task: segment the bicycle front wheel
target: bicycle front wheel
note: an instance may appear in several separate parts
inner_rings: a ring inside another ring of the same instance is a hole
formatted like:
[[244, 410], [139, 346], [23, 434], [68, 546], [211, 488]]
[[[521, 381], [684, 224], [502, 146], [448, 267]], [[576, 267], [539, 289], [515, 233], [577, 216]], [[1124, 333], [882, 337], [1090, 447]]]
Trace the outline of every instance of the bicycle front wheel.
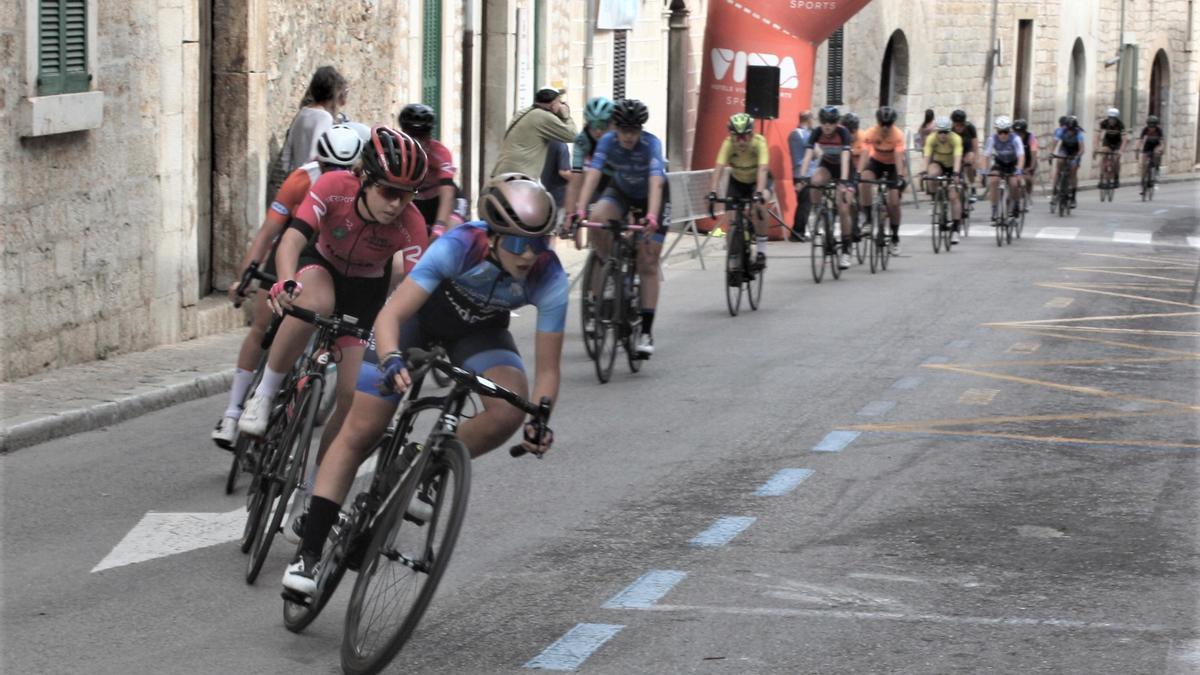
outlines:
[[735, 225], [727, 238], [726, 257], [726, 267], [725, 292], [728, 310], [731, 316], [735, 316], [739, 313], [741, 298], [743, 290], [743, 281], [748, 270], [743, 267], [744, 259], [745, 237], [739, 226]]
[[[373, 674], [385, 667], [410, 638], [428, 606], [447, 567], [464, 519], [470, 487], [470, 461], [467, 449], [456, 438], [439, 441], [422, 476], [410, 473], [404, 480], [395, 498], [378, 517], [349, 602], [341, 651], [342, 670], [353, 675]], [[424, 494], [432, 505], [432, 514], [428, 522], [417, 525], [406, 518], [410, 503]]]
[[941, 199], [937, 199], [934, 203], [933, 213], [931, 219], [931, 242], [933, 250], [935, 254], [939, 253], [941, 248], [942, 234], [943, 227], [946, 225], [945, 220], [945, 215], [946, 203]]
[[[756, 311], [760, 305], [761, 301], [765, 275], [765, 268], [760, 269], [754, 269], [752, 276], [748, 276], [745, 282], [747, 299], [751, 309]], [[747, 239], [746, 247], [746, 251], [743, 257], [743, 264], [747, 266], [751, 266], [753, 258], [750, 254], [751, 246], [749, 239]]]
[[606, 383], [611, 376], [619, 339], [618, 330], [621, 318], [620, 304], [621, 300], [621, 269], [614, 251], [605, 265], [602, 273], [600, 291], [597, 298], [595, 352], [593, 359], [597, 376], [601, 383]]
[[265, 508], [261, 511], [260, 520], [265, 526], [258, 529], [251, 548], [245, 577], [248, 584], [253, 584], [259, 574], [288, 510], [289, 501], [301, 478], [321, 398], [324, 381], [317, 377], [311, 379], [301, 394], [290, 423], [277, 452], [278, 460], [266, 477], [267, 482]]
[[824, 215], [822, 226], [824, 234], [826, 259], [832, 275], [835, 280], [839, 279], [841, 272], [839, 256], [839, 246], [841, 243], [834, 236], [833, 222], [834, 218], [832, 211], [826, 211]]
[[821, 222], [823, 222], [823, 215], [818, 213], [818, 221], [815, 226], [811, 239], [810, 258], [812, 275], [815, 283], [820, 284], [823, 278], [826, 259], [825, 254], [824, 234], [821, 227]]

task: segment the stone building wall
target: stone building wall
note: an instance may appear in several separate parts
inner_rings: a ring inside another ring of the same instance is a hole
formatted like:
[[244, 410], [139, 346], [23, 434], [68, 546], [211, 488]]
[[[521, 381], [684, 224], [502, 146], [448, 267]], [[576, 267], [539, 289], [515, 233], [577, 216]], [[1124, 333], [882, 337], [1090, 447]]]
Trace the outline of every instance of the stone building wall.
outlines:
[[4, 157], [0, 196], [0, 279], [0, 331], [5, 347], [0, 363], [0, 381], [64, 365], [187, 338], [194, 327], [197, 258], [194, 228], [194, 146], [183, 140], [195, 131], [195, 92], [186, 88], [186, 74], [196, 68], [194, 7], [178, 0], [96, 3], [94, 11], [99, 37], [91, 46], [92, 91], [103, 91], [103, 122], [93, 129], [26, 138], [19, 119], [35, 86], [25, 77], [28, 43], [37, 37], [26, 35], [26, 13], [37, 5], [21, 1], [0, 3], [0, 103], [0, 156]]
[[[884, 51], [891, 36], [899, 30], [908, 46], [904, 92], [893, 101], [909, 130], [919, 127], [925, 108], [932, 108], [941, 116], [961, 107], [982, 132], [991, 125], [984, 117], [987, 92], [986, 63], [990, 25], [990, 3], [983, 0], [876, 0], [844, 25], [844, 110], [852, 110], [869, 120], [879, 103]], [[993, 113], [1011, 115], [1016, 97], [1018, 21], [1032, 20], [1031, 78], [1028, 83], [1030, 126], [1040, 137], [1051, 132], [1069, 104], [1073, 52], [1077, 41], [1083, 46], [1083, 77], [1079, 84], [1076, 113], [1090, 135], [1107, 108], [1117, 104], [1118, 66], [1104, 64], [1119, 53], [1121, 0], [1097, 0], [1085, 3], [1045, 2], [1017, 2], [1002, 0], [998, 5], [997, 37], [1001, 42], [1002, 59], [995, 75]], [[1197, 162], [1197, 77], [1200, 72], [1200, 53], [1195, 52], [1196, 35], [1188, 36], [1188, 0], [1156, 0], [1125, 3], [1126, 40], [1139, 46], [1136, 110], [1121, 110], [1127, 122], [1133, 114], [1139, 131], [1148, 113], [1150, 74], [1156, 52], [1164, 50], [1170, 62], [1171, 92], [1165, 123], [1170, 142], [1165, 164], [1167, 172], [1186, 172]], [[827, 43], [818, 50], [812, 104], [815, 109], [826, 103]], [[1098, 178], [1099, 164], [1086, 157], [1083, 171], [1087, 177]], [[1136, 170], [1136, 161], [1131, 152], [1124, 157], [1123, 176]]]

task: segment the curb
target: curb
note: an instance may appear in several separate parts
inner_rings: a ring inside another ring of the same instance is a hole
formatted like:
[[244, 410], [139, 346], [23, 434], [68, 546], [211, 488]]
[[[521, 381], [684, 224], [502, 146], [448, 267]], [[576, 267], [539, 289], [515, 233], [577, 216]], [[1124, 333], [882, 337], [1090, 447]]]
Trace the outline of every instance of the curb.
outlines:
[[158, 390], [96, 405], [88, 408], [77, 409], [16, 425], [0, 431], [0, 454], [4, 454], [59, 438], [97, 429], [144, 415], [165, 408], [227, 391], [232, 382], [233, 368], [225, 371], [200, 376], [193, 380], [168, 386]]

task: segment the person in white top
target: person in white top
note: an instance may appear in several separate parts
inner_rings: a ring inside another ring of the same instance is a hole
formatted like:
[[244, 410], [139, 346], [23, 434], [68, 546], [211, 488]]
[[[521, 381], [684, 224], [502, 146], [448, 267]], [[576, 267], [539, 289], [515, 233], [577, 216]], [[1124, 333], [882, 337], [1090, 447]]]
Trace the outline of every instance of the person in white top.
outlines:
[[299, 111], [294, 118], [287, 134], [281, 156], [281, 169], [286, 176], [314, 157], [317, 139], [334, 124], [334, 118], [346, 104], [349, 90], [346, 79], [332, 66], [322, 66], [316, 70], [311, 79]]

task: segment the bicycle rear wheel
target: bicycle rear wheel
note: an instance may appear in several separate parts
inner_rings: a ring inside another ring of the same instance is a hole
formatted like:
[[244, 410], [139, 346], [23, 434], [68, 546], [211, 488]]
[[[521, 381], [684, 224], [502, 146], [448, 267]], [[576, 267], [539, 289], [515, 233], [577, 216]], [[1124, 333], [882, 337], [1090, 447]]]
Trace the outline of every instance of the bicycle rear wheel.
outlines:
[[588, 331], [589, 319], [595, 321], [594, 311], [596, 303], [592, 297], [592, 279], [598, 260], [597, 253], [593, 250], [589, 252], [582, 270], [580, 280], [581, 296], [580, 307], [581, 331], [586, 353], [590, 359], [594, 359], [596, 350], [594, 335]]
[[277, 462], [267, 477], [267, 498], [263, 509], [260, 514], [260, 521], [264, 526], [258, 529], [250, 550], [250, 557], [247, 562], [246, 582], [251, 584], [255, 582], [269, 552], [275, 536], [281, 529], [282, 522], [288, 511], [289, 501], [301, 478], [321, 398], [324, 382], [320, 377], [309, 378], [308, 384], [301, 393], [277, 453]]
[[[343, 671], [355, 675], [373, 674], [385, 667], [410, 638], [428, 606], [447, 567], [464, 519], [470, 488], [470, 461], [467, 449], [456, 439], [448, 438], [438, 442], [422, 475], [410, 472], [401, 485], [398, 494], [376, 521], [348, 606], [341, 655]], [[405, 521], [404, 514], [420, 489], [430, 494], [433, 507], [431, 520], [421, 525]]]
[[597, 304], [596, 339], [595, 355], [593, 359], [597, 376], [601, 383], [606, 383], [610, 379], [618, 344], [618, 329], [621, 318], [620, 304], [621, 298], [621, 270], [615, 255], [610, 255], [603, 269], [599, 296]]
[[881, 226], [878, 229], [876, 239], [876, 247], [880, 269], [886, 272], [891, 254], [891, 236], [888, 228], [886, 229]]
[[745, 276], [748, 271], [743, 265], [744, 261], [743, 249], [745, 248], [745, 239], [740, 226], [735, 224], [727, 238], [726, 257], [725, 292], [729, 314], [736, 317], [739, 311]]
[[637, 352], [636, 347], [641, 335], [641, 320], [640, 283], [637, 276], [636, 263], [630, 260], [630, 270], [626, 273], [632, 276], [627, 287], [630, 291], [627, 297], [623, 297], [624, 306], [623, 323], [628, 330], [623, 340], [623, 346], [626, 353], [628, 366], [634, 374], [640, 370], [643, 360]]
[[[247, 449], [251, 442], [248, 437], [238, 434], [233, 450], [233, 459], [225, 483], [225, 494], [232, 494], [236, 487], [238, 479], [242, 470]], [[243, 397], [243, 403], [249, 397], [250, 393], [255, 391], [261, 379], [268, 355], [264, 352], [260, 359], [257, 367]]]
[[[851, 208], [851, 216], [853, 220], [852, 233], [854, 240], [853, 244], [855, 257], [859, 265], [863, 264], [867, 254], [867, 242], [864, 237], [859, 223], [859, 207], [856, 206]], [[869, 205], [868, 208], [873, 208]]]

